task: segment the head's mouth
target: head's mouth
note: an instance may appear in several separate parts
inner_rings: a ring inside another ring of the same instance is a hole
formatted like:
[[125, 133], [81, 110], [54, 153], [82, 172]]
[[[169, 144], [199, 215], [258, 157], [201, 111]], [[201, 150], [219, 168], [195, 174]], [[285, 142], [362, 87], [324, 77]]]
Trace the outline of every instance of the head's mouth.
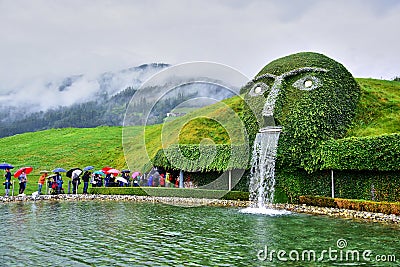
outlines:
[[259, 133], [280, 133], [282, 131], [282, 127], [280, 126], [267, 126], [259, 129]]

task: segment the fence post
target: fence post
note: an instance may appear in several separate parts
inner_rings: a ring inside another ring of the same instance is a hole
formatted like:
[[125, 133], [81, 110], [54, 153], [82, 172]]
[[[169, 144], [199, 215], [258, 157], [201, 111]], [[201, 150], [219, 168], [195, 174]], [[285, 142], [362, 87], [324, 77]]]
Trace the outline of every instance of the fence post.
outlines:
[[228, 172], [228, 190], [230, 191], [232, 188], [232, 172], [230, 169]]
[[331, 193], [331, 197], [334, 198], [335, 196], [334, 180], [334, 177], [333, 170], [331, 170], [331, 191], [332, 189]]
[[184, 171], [180, 170], [180, 175], [179, 184], [179, 188], [183, 188], [184, 186], [184, 177], [183, 172]]

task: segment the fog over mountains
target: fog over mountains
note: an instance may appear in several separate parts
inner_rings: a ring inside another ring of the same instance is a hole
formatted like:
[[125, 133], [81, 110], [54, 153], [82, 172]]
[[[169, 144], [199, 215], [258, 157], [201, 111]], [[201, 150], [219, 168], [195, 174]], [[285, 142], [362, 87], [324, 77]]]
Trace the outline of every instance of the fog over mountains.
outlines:
[[[166, 80], [160, 84], [150, 84], [146, 87], [141, 88], [144, 82], [157, 73], [168, 68], [170, 64], [158, 63], [151, 63], [114, 72], [107, 72], [92, 76], [84, 74], [72, 75], [64, 78], [48, 80], [38, 80], [23, 84], [16, 88], [1, 88], [0, 95], [0, 137], [8, 136], [20, 133], [53, 128], [76, 127], [95, 127], [104, 125], [113, 126], [122, 125], [127, 105], [139, 87], [143, 90], [161, 90], [171, 82]], [[161, 123], [168, 112], [181, 103], [193, 98], [211, 96], [215, 99], [221, 100], [233, 96], [233, 93], [215, 85], [198, 83], [190, 86], [185, 85], [182, 89], [169, 92], [163, 99], [159, 100], [156, 107], [148, 118], [146, 123]], [[140, 109], [147, 105], [146, 100], [137, 102], [137, 125], [143, 121], [140, 114]], [[174, 84], [180, 83], [175, 80]], [[172, 77], [171, 79], [180, 79]]]
[[171, 65], [160, 63], [155, 63], [151, 64], [147, 64], [115, 72], [107, 72], [92, 76], [83, 74], [50, 80], [42, 80], [38, 79], [27, 82], [15, 88], [1, 88], [8, 93], [0, 93], [0, 111], [3, 116], [1, 117], [2, 121], [14, 120], [21, 116], [26, 115], [33, 112], [44, 111], [62, 106], [69, 106], [90, 101], [101, 101], [118, 93], [128, 87], [138, 88], [143, 82], [156, 73], [170, 66]]

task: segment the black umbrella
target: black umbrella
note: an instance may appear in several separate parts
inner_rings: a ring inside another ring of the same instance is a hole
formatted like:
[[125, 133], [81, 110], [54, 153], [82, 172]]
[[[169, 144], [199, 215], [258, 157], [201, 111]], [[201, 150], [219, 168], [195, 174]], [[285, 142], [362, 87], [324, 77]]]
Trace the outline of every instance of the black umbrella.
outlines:
[[120, 172], [122, 173], [130, 173], [132, 171], [128, 170], [125, 169]]
[[15, 167], [10, 164], [3, 162], [5, 163], [1, 163], [0, 165], [0, 169], [6, 170], [4, 169], [11, 169]]
[[72, 173], [75, 171], [77, 171], [76, 174], [77, 172], [79, 177], [82, 172], [82, 169], [78, 168], [73, 168], [71, 169], [66, 172], [66, 176], [70, 178], [72, 178]]

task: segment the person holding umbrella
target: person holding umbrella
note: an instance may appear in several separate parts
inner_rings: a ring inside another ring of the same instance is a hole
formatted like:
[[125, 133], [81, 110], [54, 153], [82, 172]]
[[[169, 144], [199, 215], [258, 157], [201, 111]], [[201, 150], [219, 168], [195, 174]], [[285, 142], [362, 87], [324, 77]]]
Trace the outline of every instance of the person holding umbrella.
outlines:
[[[24, 194], [24, 191], [26, 187], [27, 180], [27, 176], [25, 172], [25, 169], [23, 169], [18, 177], [19, 183], [19, 193], [20, 195]], [[18, 173], [17, 171], [16, 175]]]
[[5, 196], [8, 197], [9, 195], [9, 193], [11, 185], [11, 176], [10, 169], [8, 168], [4, 170], [6, 170], [5, 176], [4, 174], [5, 178], [5, 184], [4, 182], [5, 188], [5, 194], [6, 192]]
[[23, 195], [25, 190], [27, 181], [28, 181], [27, 176], [33, 169], [32, 167], [22, 167], [15, 172], [14, 177], [19, 179], [19, 194], [22, 195]]
[[54, 179], [57, 185], [57, 194], [61, 194], [63, 182], [62, 177], [60, 173], [61, 172], [55, 172], [55, 177]]

